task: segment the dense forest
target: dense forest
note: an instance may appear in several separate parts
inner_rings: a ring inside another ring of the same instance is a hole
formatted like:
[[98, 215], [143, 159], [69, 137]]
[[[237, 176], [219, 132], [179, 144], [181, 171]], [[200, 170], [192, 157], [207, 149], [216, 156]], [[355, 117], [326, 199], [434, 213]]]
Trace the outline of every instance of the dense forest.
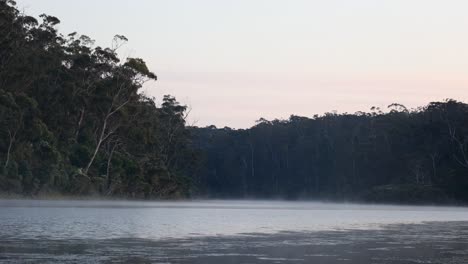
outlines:
[[0, 194], [33, 196], [64, 195], [89, 195], [144, 199], [199, 197], [222, 198], [269, 198], [350, 200], [380, 202], [468, 202], [468, 105], [452, 100], [431, 103], [418, 109], [408, 109], [402, 105], [393, 104], [387, 109], [372, 108], [370, 112], [347, 114], [327, 113], [313, 118], [292, 116], [287, 120], [258, 120], [256, 125], [248, 129], [205, 127], [188, 127], [185, 122], [187, 109], [170, 96], [165, 96], [160, 104], [140, 91], [144, 84], [156, 81], [156, 75], [149, 70], [142, 58], [119, 58], [118, 50], [128, 39], [116, 34], [111, 48], [97, 47], [90, 37], [74, 33], [63, 35], [57, 31], [58, 18], [42, 14], [39, 19], [22, 14], [11, 0], [0, 0]]
[[156, 80], [156, 75], [149, 70], [143, 60], [139, 58], [120, 60], [116, 50], [128, 40], [123, 36], [118, 35], [114, 38], [112, 47], [106, 48], [95, 46], [91, 38], [73, 33], [64, 36], [57, 31], [56, 27], [60, 22], [58, 18], [42, 14], [39, 19], [22, 14], [16, 7], [14, 1], [0, 0], [0, 192], [8, 194], [39, 195], [63, 194], [78, 195], [93, 195], [147, 198], [187, 197], [189, 191], [191, 174], [195, 153], [189, 148], [190, 140], [185, 124], [186, 107], [182, 106], [172, 97], [166, 96], [158, 107], [154, 100], [138, 92], [145, 82]]
[[308, 198], [342, 200], [360, 200], [378, 202], [439, 202], [468, 201], [468, 105], [452, 100], [441, 102], [435, 102], [421, 108], [410, 110], [400, 104], [392, 104], [384, 113], [381, 109], [373, 108], [367, 113], [343, 114], [329, 113], [311, 118], [296, 116], [292, 116], [287, 120], [270, 120], [260, 119], [255, 126], [249, 129], [234, 130], [229, 128], [210, 127], [193, 129], [194, 142], [204, 155], [204, 164], [198, 179], [202, 193], [208, 196], [222, 197], [299, 198]]

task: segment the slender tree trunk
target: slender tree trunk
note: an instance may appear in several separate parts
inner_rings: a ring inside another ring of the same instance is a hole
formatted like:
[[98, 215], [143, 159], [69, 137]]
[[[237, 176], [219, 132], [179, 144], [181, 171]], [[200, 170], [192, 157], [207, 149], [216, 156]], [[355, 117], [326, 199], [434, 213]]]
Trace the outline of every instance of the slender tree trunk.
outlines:
[[356, 172], [356, 164], [355, 155], [353, 152], [353, 159], [352, 164], [353, 170], [352, 174], [353, 176], [352, 180], [353, 188], [356, 184], [356, 177], [357, 179]]
[[437, 154], [431, 154], [432, 165], [433, 173], [432, 177], [429, 180], [430, 184], [432, 184], [432, 180], [435, 179], [437, 179], [437, 171], [436, 162]]
[[85, 110], [84, 106], [80, 111], [80, 116], [79, 121], [78, 121], [76, 130], [75, 135], [75, 142], [78, 138], [79, 134], [83, 120], [84, 120]]
[[11, 152], [12, 147], [15, 140], [16, 135], [16, 131], [12, 134], [10, 130], [8, 130], [9, 138], [9, 145], [7, 151], [7, 155], [6, 160], [4, 164], [4, 169], [6, 169], [9, 163]]
[[453, 155], [456, 161], [460, 163], [463, 167], [468, 168], [468, 158], [467, 154], [465, 150], [465, 146], [466, 144], [459, 139], [456, 134], [456, 128], [453, 128], [448, 120], [446, 120], [449, 132], [449, 134], [453, 142], [454, 141], [456, 143], [461, 153], [463, 161], [458, 158], [456, 153], [454, 154]]
[[245, 158], [246, 157], [242, 157], [242, 160], [244, 169], [242, 175], [242, 186], [243, 196], [245, 197], [247, 194], [247, 190], [246, 185], [247, 187], [246, 179], [246, 175], [248, 171], [248, 167], [247, 162]]
[[98, 140], [95, 149], [91, 158], [84, 171], [84, 174], [87, 175], [89, 170], [93, 163], [99, 151], [102, 144], [108, 137], [114, 133], [117, 128], [106, 133], [107, 128], [109, 119], [122, 108], [128, 103], [129, 103], [130, 99], [128, 99], [128, 100], [121, 104], [113, 110], [113, 103], [110, 107], [107, 114], [104, 119], [102, 129]]
[[105, 132], [107, 128], [107, 116], [106, 119], [104, 121], [102, 129], [94, 151], [92, 156], [86, 167], [85, 166], [84, 174], [87, 175], [89, 170], [93, 163], [96, 157], [101, 145], [103, 142], [105, 138]]
[[458, 139], [456, 139], [458, 146], [462, 155], [463, 160], [458, 162], [461, 164], [461, 165], [468, 168], [468, 158], [465, 149], [465, 144]]
[[112, 180], [110, 176], [111, 162], [112, 162], [113, 154], [117, 145], [116, 143], [112, 148], [109, 154], [109, 156], [107, 162], [106, 174], [107, 184], [107, 192], [110, 193], [110, 187], [112, 183]]
[[251, 157], [251, 176], [253, 180], [255, 177], [255, 173], [254, 156], [255, 152], [254, 151], [253, 145], [254, 144], [250, 143]]

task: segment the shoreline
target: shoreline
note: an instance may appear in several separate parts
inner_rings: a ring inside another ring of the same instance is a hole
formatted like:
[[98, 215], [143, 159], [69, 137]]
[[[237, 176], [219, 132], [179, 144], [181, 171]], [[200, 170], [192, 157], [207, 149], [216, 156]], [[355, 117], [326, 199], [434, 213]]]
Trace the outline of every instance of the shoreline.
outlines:
[[458, 202], [450, 203], [440, 203], [435, 202], [419, 203], [380, 202], [360, 200], [327, 199], [300, 199], [296, 200], [276, 198], [275, 199], [259, 198], [227, 198], [205, 197], [181, 198], [170, 198], [148, 199], [135, 198], [111, 196], [89, 195], [70, 195], [56, 194], [46, 195], [30, 196], [14, 194], [8, 194], [0, 193], [0, 200], [37, 201], [105, 201], [128, 202], [186, 202], [209, 201], [250, 201], [267, 202], [316, 203], [335, 204], [352, 205], [401, 206], [411, 206], [434, 207], [458, 207], [456, 208], [468, 207], [467, 203]]
[[[399, 207], [404, 208], [424, 208], [428, 209], [447, 208], [461, 209], [468, 208], [467, 204], [402, 204], [380, 203], [375, 203], [352, 201], [311, 200], [296, 200], [298, 201], [274, 199], [276, 200], [258, 199], [208, 199], [204, 198], [182, 199], [161, 199], [157, 200], [141, 199], [130, 199], [115, 197], [85, 196], [43, 196], [34, 198], [23, 196], [0, 196], [0, 208], [4, 206], [9, 207], [24, 206], [28, 207], [43, 206], [39, 203], [46, 202], [61, 202], [82, 203], [79, 207], [88, 207], [87, 201], [90, 207], [95, 206], [91, 203], [104, 203], [103, 206], [112, 205], [108, 203], [142, 203], [146, 204], [157, 203], [167, 203], [194, 204], [196, 208], [196, 203], [215, 203], [212, 207], [217, 207], [216, 203], [251, 203], [251, 202], [258, 203], [262, 209], [274, 209], [275, 207], [268, 207], [269, 204], [282, 203], [286, 206], [291, 205], [290, 210], [308, 210], [307, 205], [329, 205], [334, 206], [349, 207], [348, 210], [361, 210], [372, 209], [372, 207], [378, 207], [391, 209]], [[32, 203], [28, 205], [6, 204], [10, 202]], [[207, 204], [200, 207], [210, 207]], [[223, 204], [218, 208], [224, 208]], [[187, 205], [187, 208], [192, 207]]]

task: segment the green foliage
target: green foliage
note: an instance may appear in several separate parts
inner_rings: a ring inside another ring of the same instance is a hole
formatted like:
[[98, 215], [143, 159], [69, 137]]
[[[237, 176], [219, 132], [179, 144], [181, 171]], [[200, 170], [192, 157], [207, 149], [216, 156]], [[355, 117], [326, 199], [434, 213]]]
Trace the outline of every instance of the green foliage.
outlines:
[[13, 1], [0, 0], [0, 81], [0, 192], [30, 195], [53, 193], [131, 197], [142, 198], [166, 198], [178, 193], [187, 193], [188, 185], [183, 182], [192, 172], [188, 169], [194, 161], [188, 158], [193, 154], [184, 118], [185, 107], [179, 105], [173, 97], [165, 96], [163, 107], [157, 107], [155, 103], [138, 92], [145, 82], [156, 79], [156, 75], [149, 70], [143, 59], [130, 57], [124, 64], [120, 62], [117, 50], [128, 39], [120, 35], [115, 36], [112, 48], [93, 47], [94, 41], [86, 36], [73, 33], [64, 36], [57, 31], [56, 26], [61, 22], [57, 17], [41, 15], [40, 20], [24, 15], [17, 10]]
[[129, 40], [124, 36], [116, 34], [111, 48], [95, 47], [93, 39], [75, 32], [64, 36], [55, 29], [61, 20], [53, 16], [41, 15], [39, 20], [22, 14], [11, 0], [0, 0], [0, 192], [28, 195], [53, 193], [148, 198], [186, 197], [194, 192], [208, 196], [221, 197], [262, 197], [358, 199], [386, 202], [414, 202], [456, 200], [468, 203], [468, 105], [452, 100], [431, 103], [425, 107], [411, 110], [399, 104], [391, 104], [387, 113], [373, 107], [369, 113], [342, 114], [330, 113], [312, 118], [292, 116], [287, 120], [272, 120], [260, 119], [253, 128], [237, 130], [213, 127], [187, 129], [185, 121], [188, 109], [171, 96], [164, 96], [161, 106], [156, 106], [154, 100], [139, 93], [144, 83], [158, 79], [141, 58], [130, 58], [121, 63], [117, 49]]

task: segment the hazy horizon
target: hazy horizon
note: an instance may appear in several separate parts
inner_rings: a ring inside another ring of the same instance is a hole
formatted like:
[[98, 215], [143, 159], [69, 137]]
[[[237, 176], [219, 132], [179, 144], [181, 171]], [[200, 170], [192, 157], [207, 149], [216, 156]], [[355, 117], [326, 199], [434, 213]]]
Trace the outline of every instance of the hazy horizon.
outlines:
[[401, 103], [411, 108], [424, 105], [431, 101], [449, 98], [468, 101], [468, 37], [467, 33], [468, 17], [464, 14], [468, 7], [468, 1], [380, 1], [362, 0], [349, 2], [341, 1], [217, 1], [213, 0], [191, 1], [127, 1], [123, 0], [103, 1], [18, 0], [18, 6], [28, 14], [36, 16], [45, 13], [56, 16], [62, 21], [58, 29], [64, 34], [76, 31], [96, 40], [96, 45], [110, 46], [113, 35], [122, 34], [129, 38], [129, 43], [120, 50], [122, 56], [142, 57], [158, 76], [159, 81], [147, 88], [147, 93], [160, 99], [163, 94], [171, 94], [192, 109], [189, 123], [199, 126], [211, 125], [241, 128], [251, 126], [260, 116], [268, 119], [285, 118], [292, 114], [306, 116], [334, 111], [345, 112], [367, 111], [372, 106], [385, 108], [392, 103]]

